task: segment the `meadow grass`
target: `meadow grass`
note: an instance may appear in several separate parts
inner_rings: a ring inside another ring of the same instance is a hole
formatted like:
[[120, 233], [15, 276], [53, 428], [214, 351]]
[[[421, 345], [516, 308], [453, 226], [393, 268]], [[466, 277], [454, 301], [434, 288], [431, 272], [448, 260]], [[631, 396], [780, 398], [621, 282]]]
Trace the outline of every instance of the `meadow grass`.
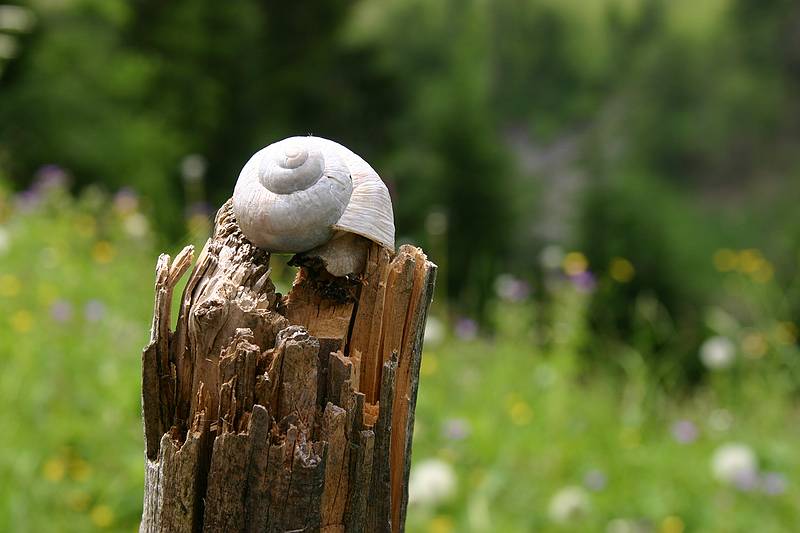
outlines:
[[[505, 304], [494, 310], [502, 326], [491, 340], [456, 336], [446, 321], [442, 302], [433, 310], [445, 333], [429, 341], [424, 352], [413, 456], [415, 466], [435, 458], [451, 466], [454, 489], [415, 499], [409, 508], [408, 531], [660, 531], [666, 533], [686, 531], [790, 531], [800, 520], [800, 459], [796, 451], [800, 428], [793, 379], [765, 357], [717, 374], [696, 389], [673, 393], [652, 377], [639, 353], [629, 349], [583, 357], [608, 359], [609, 364], [584, 365], [578, 356], [580, 339], [587, 334], [582, 319], [586, 297], [565, 286], [560, 297], [557, 334], [548, 350], [536, 348], [529, 330], [532, 303]], [[133, 200], [92, 192], [75, 201], [56, 189], [24, 205], [7, 195], [0, 197], [0, 356], [4, 367], [0, 373], [0, 531], [135, 531], [140, 517], [143, 477], [143, 449], [140, 413], [140, 354], [148, 335], [152, 301], [152, 279], [158, 247]], [[760, 477], [750, 484], [720, 482], [711, 474], [712, 455], [721, 445], [731, 442], [746, 443], [758, 457]], [[576, 487], [570, 513], [554, 508], [553, 497], [567, 487]]]

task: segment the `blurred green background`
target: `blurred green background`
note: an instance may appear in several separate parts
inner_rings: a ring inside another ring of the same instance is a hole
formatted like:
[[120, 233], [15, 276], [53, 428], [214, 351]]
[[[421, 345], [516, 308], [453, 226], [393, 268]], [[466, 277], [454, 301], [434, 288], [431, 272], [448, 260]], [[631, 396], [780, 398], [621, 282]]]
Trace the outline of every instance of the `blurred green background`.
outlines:
[[[139, 395], [140, 355], [151, 317], [153, 268], [158, 253], [206, 240], [214, 210], [230, 195], [239, 170], [253, 152], [282, 137], [309, 133], [338, 140], [374, 164], [393, 194], [399, 241], [419, 244], [442, 269], [425, 341], [407, 530], [440, 533], [468, 531], [742, 532], [794, 531], [800, 523], [800, 353], [798, 347], [800, 232], [800, 4], [791, 0], [391, 0], [379, 1], [44, 0], [7, 4], [0, 6], [0, 422], [0, 531], [135, 531], [141, 511], [143, 464]], [[277, 257], [273, 273], [285, 289], [293, 273]]]

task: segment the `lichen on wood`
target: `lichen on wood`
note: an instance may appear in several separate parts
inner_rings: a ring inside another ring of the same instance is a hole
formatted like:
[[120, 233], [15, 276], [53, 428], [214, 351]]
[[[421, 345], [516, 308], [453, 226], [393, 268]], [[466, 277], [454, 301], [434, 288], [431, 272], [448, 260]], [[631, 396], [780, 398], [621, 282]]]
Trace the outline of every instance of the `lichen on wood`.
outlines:
[[432, 299], [436, 268], [418, 248], [405, 245], [394, 254], [376, 244], [369, 245], [364, 273], [358, 278], [334, 278], [316, 263], [295, 259], [301, 266], [289, 295], [278, 295], [270, 278], [270, 255], [249, 243], [237, 226], [229, 201], [217, 212], [214, 233], [197, 258], [182, 295], [175, 330], [169, 326], [174, 288], [193, 262], [194, 250], [187, 246], [174, 259], [161, 255], [156, 268], [155, 305], [150, 340], [143, 353], [142, 400], [146, 461], [143, 517], [139, 531], [254, 531], [392, 532], [404, 530], [411, 445], [425, 319]]

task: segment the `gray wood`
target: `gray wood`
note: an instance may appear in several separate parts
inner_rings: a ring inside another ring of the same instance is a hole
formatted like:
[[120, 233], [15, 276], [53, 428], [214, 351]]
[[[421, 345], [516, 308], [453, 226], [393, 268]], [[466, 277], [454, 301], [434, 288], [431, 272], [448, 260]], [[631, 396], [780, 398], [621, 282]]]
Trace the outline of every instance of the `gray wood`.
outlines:
[[198, 256], [182, 294], [174, 333], [170, 326], [172, 296], [179, 279], [191, 268], [195, 251], [188, 246], [173, 259], [163, 253], [157, 261], [154, 311], [150, 337], [142, 358], [142, 409], [145, 446], [145, 485], [141, 532], [294, 531], [359, 532], [404, 530], [411, 445], [425, 319], [432, 296], [436, 268], [418, 248], [403, 246], [394, 256], [375, 244], [370, 248], [362, 283], [331, 276], [311, 263], [301, 267], [290, 295], [280, 297], [269, 277], [270, 255], [244, 239], [234, 219], [229, 201], [218, 211], [214, 232]]

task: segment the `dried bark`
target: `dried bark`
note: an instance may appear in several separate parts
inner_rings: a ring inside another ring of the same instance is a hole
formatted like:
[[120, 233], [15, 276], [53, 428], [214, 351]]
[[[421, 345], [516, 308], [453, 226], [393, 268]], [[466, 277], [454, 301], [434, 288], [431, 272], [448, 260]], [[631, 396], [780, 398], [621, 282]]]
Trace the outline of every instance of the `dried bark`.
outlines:
[[174, 287], [192, 264], [193, 248], [187, 247], [173, 259], [161, 254], [156, 269], [156, 299], [150, 341], [143, 353], [142, 404], [146, 458], [144, 507], [140, 531], [247, 531], [402, 532], [406, 509], [411, 446], [425, 319], [432, 299], [436, 268], [417, 247], [402, 246], [396, 255], [374, 244], [368, 248], [365, 273], [358, 279], [331, 277], [316, 261], [298, 256], [292, 262], [301, 266], [289, 295], [281, 297], [269, 278], [269, 254], [253, 246], [239, 231], [228, 201], [218, 212], [214, 234], [200, 253], [182, 294], [176, 327], [170, 330], [170, 308]]

